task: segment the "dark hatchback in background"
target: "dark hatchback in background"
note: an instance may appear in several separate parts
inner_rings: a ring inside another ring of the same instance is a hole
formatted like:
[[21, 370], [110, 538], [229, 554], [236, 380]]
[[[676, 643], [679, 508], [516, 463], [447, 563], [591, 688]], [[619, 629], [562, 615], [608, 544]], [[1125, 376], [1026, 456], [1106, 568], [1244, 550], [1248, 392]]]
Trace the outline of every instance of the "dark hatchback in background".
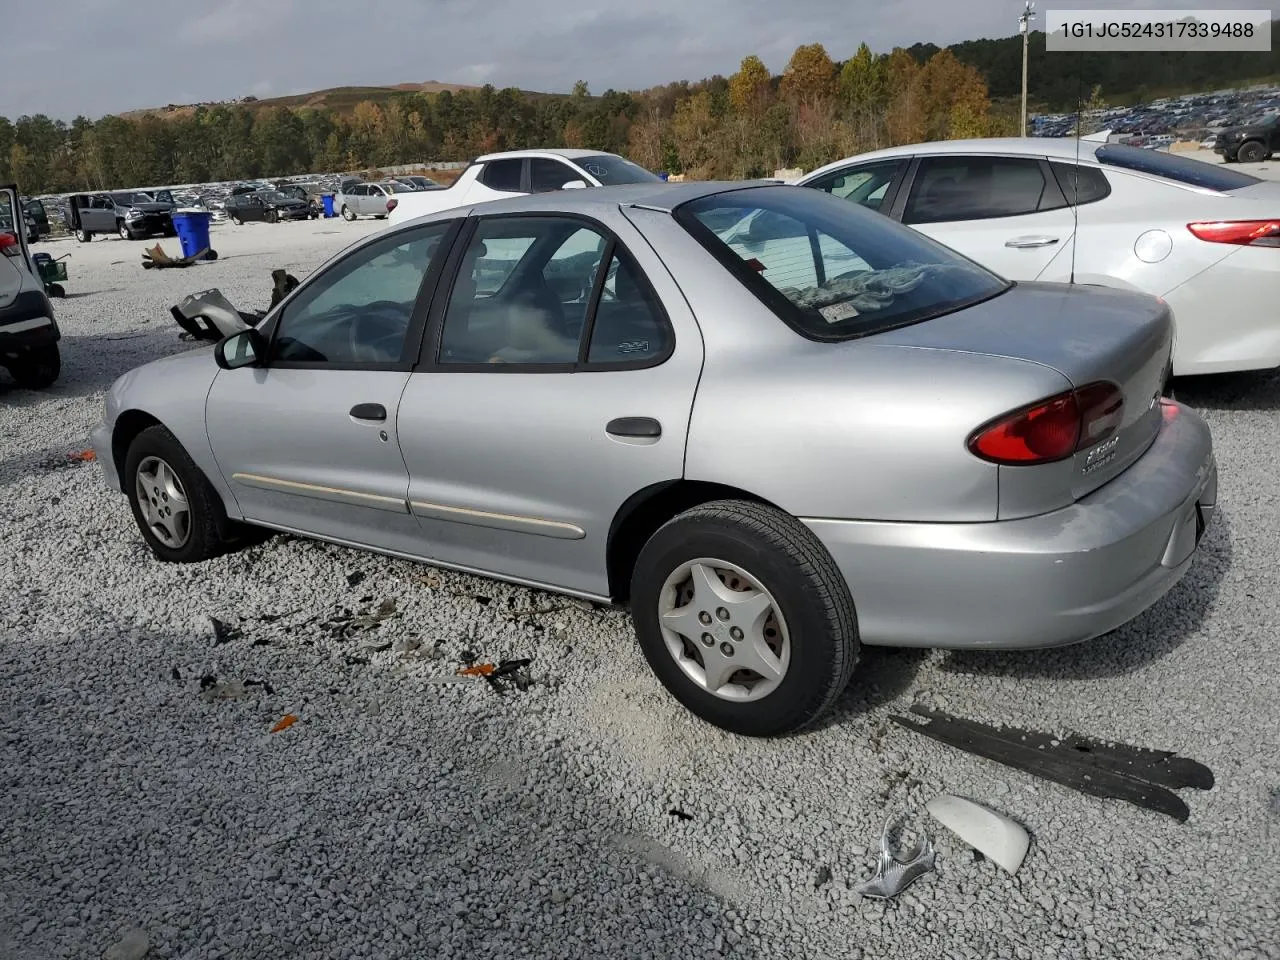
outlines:
[[287, 220], [302, 220], [314, 218], [315, 213], [311, 204], [304, 200], [298, 199], [273, 190], [260, 190], [250, 193], [233, 194], [226, 200], [226, 213], [233, 222], [239, 224], [255, 221], [263, 221], [271, 223]]

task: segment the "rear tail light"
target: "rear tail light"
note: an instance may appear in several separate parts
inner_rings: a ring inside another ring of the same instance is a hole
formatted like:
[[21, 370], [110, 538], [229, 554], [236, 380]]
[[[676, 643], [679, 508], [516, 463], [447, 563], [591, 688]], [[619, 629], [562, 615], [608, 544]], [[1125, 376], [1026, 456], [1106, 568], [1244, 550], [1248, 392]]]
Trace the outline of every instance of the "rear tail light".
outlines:
[[1124, 400], [1121, 390], [1111, 382], [1099, 382], [1062, 393], [1003, 415], [976, 430], [968, 440], [968, 448], [975, 456], [992, 463], [1015, 466], [1043, 464], [1067, 459], [1079, 451], [1095, 446], [1114, 434], [1123, 419]]
[[17, 257], [21, 256], [21, 248], [19, 240], [15, 234], [7, 232], [0, 232], [0, 253], [10, 257]]
[[392, 198], [387, 200], [386, 207], [388, 213], [392, 212], [398, 204], [398, 199]]
[[1200, 240], [1211, 242], [1239, 245], [1267, 246], [1271, 247], [1280, 246], [1280, 219], [1267, 220], [1216, 221], [1206, 222], [1194, 222], [1187, 225], [1190, 232]]

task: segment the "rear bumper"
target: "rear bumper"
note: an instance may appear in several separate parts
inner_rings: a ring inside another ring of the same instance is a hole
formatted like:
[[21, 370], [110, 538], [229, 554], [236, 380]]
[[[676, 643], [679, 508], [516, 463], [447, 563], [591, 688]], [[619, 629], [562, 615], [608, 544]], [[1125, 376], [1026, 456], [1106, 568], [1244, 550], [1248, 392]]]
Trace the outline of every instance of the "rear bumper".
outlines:
[[18, 294], [8, 306], [0, 307], [0, 354], [10, 353], [57, 342], [60, 338], [60, 331], [53, 315], [53, 309], [46, 294], [39, 290], [28, 290]]
[[1161, 598], [1189, 569], [1199, 538], [1216, 507], [1217, 471], [1208, 427], [1191, 409], [1166, 402], [1163, 429], [1148, 452], [1121, 475], [1072, 506], [1037, 517], [977, 524], [919, 524], [826, 520], [804, 520], [827, 547], [850, 586], [857, 610], [861, 639], [865, 644], [909, 647], [1030, 649], [1070, 644], [1102, 635], [1133, 619]]

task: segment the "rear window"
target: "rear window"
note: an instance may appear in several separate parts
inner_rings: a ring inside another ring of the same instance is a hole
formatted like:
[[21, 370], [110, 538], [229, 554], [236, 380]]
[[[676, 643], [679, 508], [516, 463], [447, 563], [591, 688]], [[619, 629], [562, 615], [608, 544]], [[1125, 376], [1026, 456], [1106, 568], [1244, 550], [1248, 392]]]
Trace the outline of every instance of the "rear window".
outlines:
[[1228, 191], [1243, 188], [1262, 182], [1259, 178], [1234, 170], [1179, 155], [1120, 144], [1108, 144], [1097, 149], [1096, 157], [1099, 162], [1120, 168], [1153, 175], [1188, 185], [1220, 191]]
[[1065, 197], [1068, 205], [1081, 205], [1096, 202], [1110, 195], [1110, 185], [1102, 171], [1094, 167], [1050, 160], [1050, 165]]
[[616, 155], [601, 154], [578, 158], [574, 158], [574, 163], [593, 176], [603, 185], [611, 185], [656, 182], [662, 182], [656, 175], [631, 161]]
[[886, 331], [946, 314], [1002, 293], [1012, 284], [948, 248], [881, 215], [821, 191], [775, 186], [754, 187], [705, 197], [683, 204], [675, 212], [676, 219], [781, 319], [803, 335], [816, 340], [847, 340]]

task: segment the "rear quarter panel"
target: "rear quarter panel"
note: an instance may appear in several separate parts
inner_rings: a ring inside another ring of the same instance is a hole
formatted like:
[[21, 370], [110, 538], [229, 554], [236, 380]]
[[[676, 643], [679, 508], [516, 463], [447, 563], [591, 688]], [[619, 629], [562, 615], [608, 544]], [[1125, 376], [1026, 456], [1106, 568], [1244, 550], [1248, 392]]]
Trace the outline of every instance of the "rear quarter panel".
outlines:
[[626, 211], [660, 252], [697, 317], [705, 345], [705, 361], [691, 419], [685, 470], [688, 479], [726, 484], [749, 491], [800, 517], [929, 522], [977, 522], [997, 519], [1000, 469], [973, 456], [966, 448], [967, 436], [979, 425], [1015, 407], [1070, 387], [1069, 380], [1048, 367], [1015, 359], [947, 350], [879, 344], [876, 337], [836, 344], [812, 342], [787, 327], [666, 214], [632, 209]]

